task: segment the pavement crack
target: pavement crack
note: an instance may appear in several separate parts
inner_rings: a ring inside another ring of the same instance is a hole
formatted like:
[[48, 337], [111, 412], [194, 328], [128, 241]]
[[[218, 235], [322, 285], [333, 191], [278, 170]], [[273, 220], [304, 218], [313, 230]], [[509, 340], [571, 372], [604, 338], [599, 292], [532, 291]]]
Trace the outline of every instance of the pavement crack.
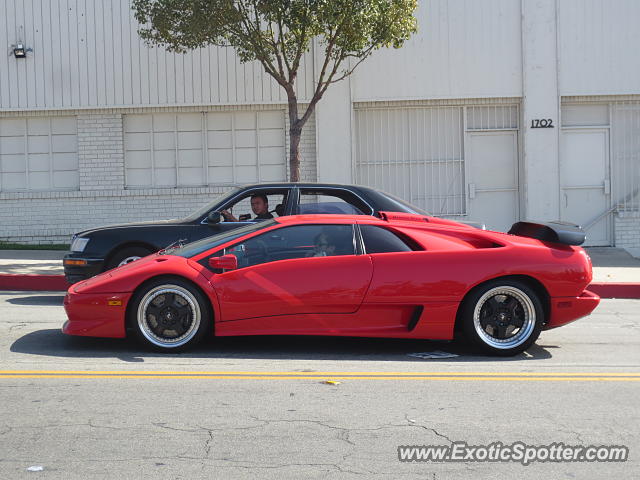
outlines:
[[408, 423], [405, 426], [422, 428], [423, 429], [431, 432], [437, 436], [446, 440], [451, 444], [455, 443], [448, 436], [443, 434], [439, 432], [434, 428], [423, 425], [417, 423], [413, 420], [409, 418], [408, 414], [405, 414], [405, 419]]
[[93, 423], [93, 420], [88, 420], [87, 425], [91, 428], [103, 429], [116, 430], [126, 430], [132, 428], [128, 426], [126, 427], [119, 427], [103, 425], [98, 425]]
[[207, 429], [208, 437], [205, 442], [205, 458], [208, 458], [210, 454], [212, 447], [212, 443], [214, 439], [212, 430], [208, 430]]
[[297, 419], [289, 419], [269, 420], [261, 419], [252, 415], [251, 418], [259, 422], [264, 422], [265, 426], [271, 423], [308, 423], [316, 425], [333, 430], [335, 430], [338, 432], [337, 439], [342, 441], [352, 446], [355, 446], [355, 444], [350, 438], [350, 432], [359, 429], [350, 429], [345, 427], [341, 427], [327, 424], [319, 420]]
[[201, 427], [193, 428], [178, 428], [169, 426], [165, 423], [156, 422], [152, 422], [152, 425], [157, 427], [160, 428], [175, 431], [185, 432], [189, 432], [191, 433], [196, 432], [200, 430], [208, 430]]

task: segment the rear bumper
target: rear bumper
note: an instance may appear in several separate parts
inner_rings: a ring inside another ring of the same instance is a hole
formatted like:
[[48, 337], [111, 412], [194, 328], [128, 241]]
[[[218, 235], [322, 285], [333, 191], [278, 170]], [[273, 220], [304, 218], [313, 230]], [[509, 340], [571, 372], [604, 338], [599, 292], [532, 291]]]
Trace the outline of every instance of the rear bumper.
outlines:
[[544, 327], [545, 330], [552, 329], [572, 322], [588, 315], [596, 308], [600, 301], [600, 297], [592, 292], [585, 290], [579, 297], [553, 297], [550, 301], [550, 311], [549, 320]]
[[[104, 268], [104, 259], [100, 258], [95, 258], [83, 257], [82, 254], [76, 253], [67, 253], [63, 258], [64, 274], [68, 283], [72, 284], [92, 277], [102, 272]], [[80, 265], [74, 264], [79, 262], [83, 262], [85, 263]]]
[[121, 338], [126, 337], [125, 322], [126, 307], [132, 293], [84, 294], [75, 293], [71, 286], [64, 299], [64, 306], [68, 319], [62, 327], [62, 332], [69, 335]]

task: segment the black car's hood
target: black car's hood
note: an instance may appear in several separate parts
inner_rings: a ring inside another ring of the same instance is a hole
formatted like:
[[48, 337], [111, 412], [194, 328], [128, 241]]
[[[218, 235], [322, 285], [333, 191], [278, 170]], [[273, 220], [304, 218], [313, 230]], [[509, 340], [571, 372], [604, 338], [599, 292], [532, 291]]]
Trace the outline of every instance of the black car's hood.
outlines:
[[79, 232], [75, 235], [84, 237], [105, 231], [111, 231], [121, 229], [141, 228], [142, 229], [152, 227], [174, 225], [184, 225], [187, 223], [182, 219], [171, 219], [167, 220], [159, 220], [140, 222], [135, 222], [103, 226]]

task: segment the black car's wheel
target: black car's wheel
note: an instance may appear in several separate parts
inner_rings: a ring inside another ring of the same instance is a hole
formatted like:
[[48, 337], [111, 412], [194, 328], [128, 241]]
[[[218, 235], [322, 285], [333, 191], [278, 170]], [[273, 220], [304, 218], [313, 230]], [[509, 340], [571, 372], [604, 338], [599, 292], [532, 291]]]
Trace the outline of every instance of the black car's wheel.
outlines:
[[209, 305], [203, 294], [189, 282], [178, 278], [161, 278], [147, 283], [137, 291], [131, 301], [131, 306], [129, 310], [129, 323], [139, 340], [144, 344], [158, 351], [172, 352], [179, 351], [192, 347], [200, 341], [208, 330], [211, 322]]
[[540, 334], [544, 321], [544, 310], [538, 295], [528, 286], [524, 283], [516, 280], [506, 279], [502, 280], [498, 279], [482, 285], [475, 290], [464, 300], [461, 310], [461, 318], [464, 334], [472, 343], [488, 353], [501, 356], [508, 356], [518, 354], [525, 350], [535, 342]]
[[146, 248], [142, 247], [127, 247], [116, 252], [113, 256], [108, 262], [106, 268], [107, 270], [115, 268], [132, 262], [146, 256], [150, 255], [152, 251]]

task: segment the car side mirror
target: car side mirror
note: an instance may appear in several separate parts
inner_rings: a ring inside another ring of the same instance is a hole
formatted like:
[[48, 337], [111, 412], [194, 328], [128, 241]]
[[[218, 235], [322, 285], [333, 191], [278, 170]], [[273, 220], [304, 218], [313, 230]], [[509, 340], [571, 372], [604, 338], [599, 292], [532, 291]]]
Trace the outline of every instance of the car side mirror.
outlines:
[[213, 257], [209, 258], [209, 266], [214, 269], [234, 270], [238, 268], [238, 264], [236, 256], [232, 254], [229, 254], [218, 257]]
[[213, 211], [208, 214], [207, 219], [207, 224], [213, 225], [221, 222], [221, 213], [218, 211]]

